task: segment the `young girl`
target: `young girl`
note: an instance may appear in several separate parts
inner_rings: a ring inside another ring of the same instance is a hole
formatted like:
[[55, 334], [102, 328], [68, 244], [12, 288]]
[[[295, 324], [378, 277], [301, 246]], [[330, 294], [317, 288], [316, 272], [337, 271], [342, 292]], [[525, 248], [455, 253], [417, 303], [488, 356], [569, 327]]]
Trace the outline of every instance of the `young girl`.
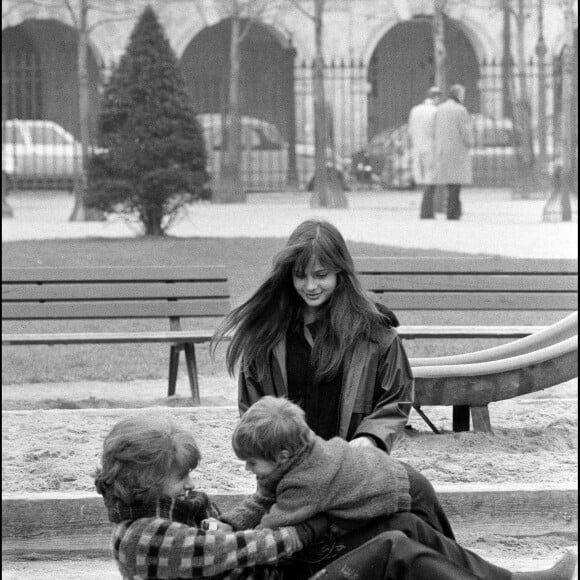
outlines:
[[263, 395], [286, 396], [304, 409], [309, 426], [324, 439], [339, 436], [351, 442], [353, 446], [374, 445], [390, 453], [393, 443], [406, 424], [413, 402], [414, 382], [407, 356], [395, 329], [398, 324], [395, 315], [365, 292], [355, 273], [353, 261], [342, 235], [331, 223], [311, 218], [299, 225], [290, 236], [285, 246], [274, 259], [270, 275], [249, 299], [230, 313], [217, 330], [212, 341], [212, 353], [218, 343], [231, 333], [231, 341], [227, 349], [226, 360], [230, 375], [239, 362], [239, 406], [242, 413]]
[[[352, 257], [340, 232], [326, 220], [310, 219], [300, 224], [290, 236], [284, 248], [275, 256], [271, 273], [266, 280], [247, 301], [232, 311], [217, 330], [212, 343], [212, 350], [228, 333], [233, 335], [225, 356], [230, 375], [239, 361], [239, 409], [242, 414], [262, 396], [286, 397], [305, 410], [307, 424], [319, 436], [326, 440], [338, 436], [350, 442], [350, 446], [375, 446], [388, 453], [407, 422], [413, 401], [414, 383], [411, 368], [401, 340], [394, 328], [399, 325], [396, 316], [364, 290], [355, 272]], [[413, 479], [413, 494], [422, 500], [416, 509], [425, 521], [450, 538], [454, 537], [451, 526], [433, 488], [418, 472]]]

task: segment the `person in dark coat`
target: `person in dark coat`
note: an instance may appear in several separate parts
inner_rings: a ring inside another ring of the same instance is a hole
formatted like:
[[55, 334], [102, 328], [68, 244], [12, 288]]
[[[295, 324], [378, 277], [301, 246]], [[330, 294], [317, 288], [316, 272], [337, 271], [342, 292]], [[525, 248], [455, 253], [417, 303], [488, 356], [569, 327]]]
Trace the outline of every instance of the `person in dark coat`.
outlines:
[[463, 104], [465, 96], [465, 88], [458, 84], [452, 86], [449, 90], [449, 98], [437, 107], [434, 123], [435, 161], [435, 183], [447, 186], [447, 220], [459, 220], [462, 214], [462, 209], [460, 197], [461, 185], [472, 183], [472, 172], [470, 150], [473, 141], [470, 115]]
[[[227, 315], [212, 339], [212, 353], [223, 339], [232, 336], [226, 352], [226, 361], [231, 375], [239, 362], [238, 406], [241, 415], [262, 396], [287, 397], [305, 411], [307, 424], [322, 439], [341, 437], [353, 447], [373, 446], [389, 453], [406, 425], [414, 398], [414, 379], [406, 352], [396, 329], [399, 323], [395, 314], [364, 289], [355, 272], [353, 259], [339, 230], [326, 220], [310, 219], [300, 224], [290, 236], [285, 246], [274, 258], [272, 271], [251, 297]], [[453, 538], [452, 528], [432, 487], [425, 478], [416, 477], [413, 493], [422, 498], [426, 523], [433, 523], [441, 533]]]
[[398, 321], [394, 313], [364, 290], [354, 270], [353, 260], [342, 236], [336, 227], [325, 220], [309, 219], [300, 224], [290, 236], [285, 246], [274, 258], [272, 271], [252, 296], [225, 317], [212, 339], [212, 353], [221, 340], [232, 335], [226, 354], [227, 369], [233, 376], [236, 365], [240, 362], [238, 403], [241, 415], [263, 395], [286, 396], [305, 410], [308, 424], [320, 436], [327, 439], [338, 435], [355, 446], [373, 445], [389, 453], [408, 420], [414, 397], [414, 379], [402, 341], [396, 331]]

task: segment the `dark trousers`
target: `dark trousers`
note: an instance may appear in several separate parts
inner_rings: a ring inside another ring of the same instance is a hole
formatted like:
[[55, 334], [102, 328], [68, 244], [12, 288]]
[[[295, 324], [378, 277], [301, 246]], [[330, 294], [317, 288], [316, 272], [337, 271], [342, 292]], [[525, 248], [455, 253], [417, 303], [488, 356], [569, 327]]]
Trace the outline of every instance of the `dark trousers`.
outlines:
[[425, 476], [408, 464], [401, 462], [407, 471], [409, 479], [410, 486], [411, 506], [410, 511], [443, 535], [453, 540], [455, 537], [450, 523], [446, 515], [433, 486]]
[[333, 559], [289, 568], [284, 571], [284, 580], [305, 580], [318, 572], [316, 579], [334, 580], [354, 578], [371, 580], [512, 580], [511, 572], [488, 562], [475, 553], [463, 548], [453, 540], [444, 536], [417, 516], [410, 513], [401, 513], [379, 519], [362, 529], [352, 532], [336, 541]]
[[435, 198], [436, 186], [434, 185], [427, 185], [424, 191], [420, 211], [420, 219], [431, 219], [435, 217], [434, 198]]
[[[460, 197], [461, 184], [447, 184], [447, 205], [446, 209], [447, 219], [460, 219], [462, 212]], [[427, 185], [424, 191], [420, 211], [420, 219], [431, 219], [435, 217], [435, 203], [436, 185]]]
[[448, 184], [447, 187], [448, 194], [447, 205], [447, 219], [454, 220], [460, 219], [462, 212], [460, 197], [461, 185], [459, 184]]

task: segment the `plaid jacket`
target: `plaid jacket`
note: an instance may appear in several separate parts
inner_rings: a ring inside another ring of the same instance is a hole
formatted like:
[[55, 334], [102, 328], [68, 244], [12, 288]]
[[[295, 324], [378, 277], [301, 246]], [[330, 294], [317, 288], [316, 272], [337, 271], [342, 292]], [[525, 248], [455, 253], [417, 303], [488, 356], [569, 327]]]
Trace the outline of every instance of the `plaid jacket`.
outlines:
[[202, 529], [201, 517], [212, 514], [185, 500], [163, 500], [152, 506], [141, 505], [128, 507], [119, 504], [109, 507], [109, 517], [115, 524], [113, 535], [113, 547], [114, 557], [124, 580], [140, 580], [198, 578], [209, 578], [225, 580], [271, 580], [279, 577], [274, 567], [270, 567], [303, 547], [295, 528], [284, 528], [274, 531], [265, 529], [234, 532]]

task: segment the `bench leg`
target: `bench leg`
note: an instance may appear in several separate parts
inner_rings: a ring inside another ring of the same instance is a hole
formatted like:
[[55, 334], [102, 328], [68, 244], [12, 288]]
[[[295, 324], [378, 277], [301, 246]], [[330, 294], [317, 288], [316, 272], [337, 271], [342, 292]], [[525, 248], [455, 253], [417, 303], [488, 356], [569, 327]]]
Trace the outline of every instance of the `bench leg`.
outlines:
[[179, 361], [180, 345], [172, 345], [170, 348], [169, 375], [168, 390], [168, 396], [173, 396], [176, 391], [176, 384], [178, 371]]
[[453, 408], [452, 420], [454, 432], [461, 432], [470, 430], [470, 407], [467, 405], [454, 405]]
[[473, 423], [473, 427], [474, 431], [483, 432], [493, 433], [491, 425], [488, 406], [484, 405], [485, 406], [475, 406], [471, 407], [471, 415]]
[[187, 343], [183, 345], [185, 355], [186, 365], [189, 377], [191, 392], [194, 405], [200, 405], [200, 397], [198, 379], [197, 368], [195, 354], [195, 345], [192, 343]]

